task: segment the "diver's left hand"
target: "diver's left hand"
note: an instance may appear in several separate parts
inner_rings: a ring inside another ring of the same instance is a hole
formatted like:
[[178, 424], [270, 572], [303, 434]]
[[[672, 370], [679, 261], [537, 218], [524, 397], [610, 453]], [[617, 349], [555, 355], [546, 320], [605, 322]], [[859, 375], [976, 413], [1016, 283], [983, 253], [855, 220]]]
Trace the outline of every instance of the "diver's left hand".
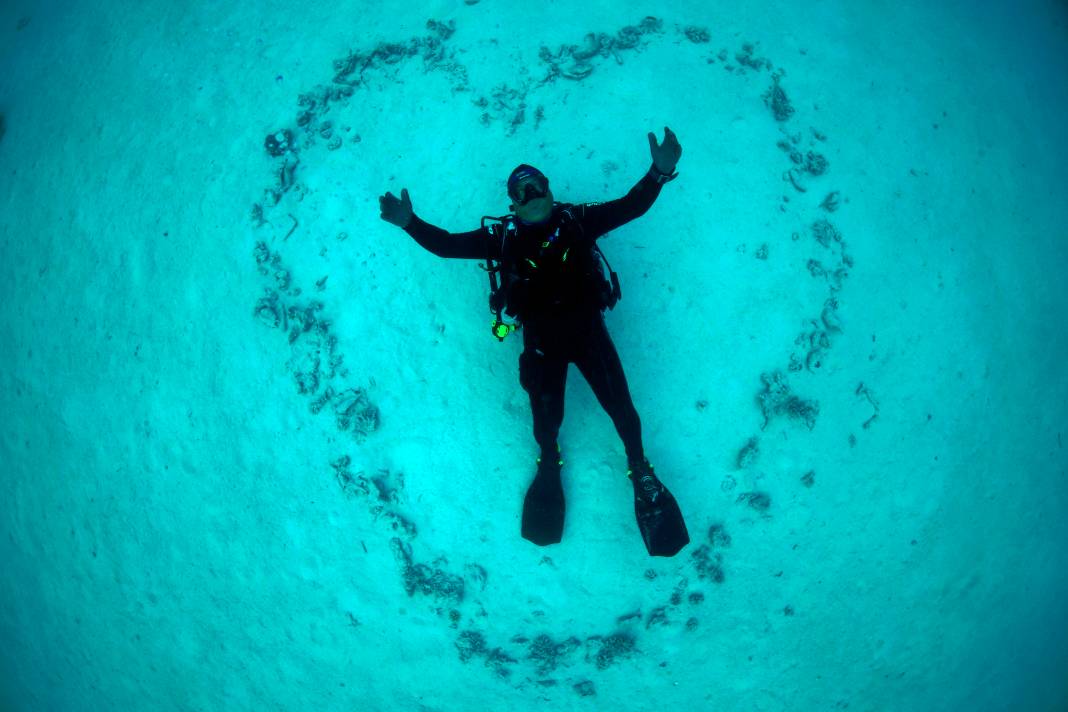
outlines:
[[675, 167], [681, 155], [682, 149], [673, 131], [669, 128], [664, 126], [665, 136], [663, 143], [658, 144], [654, 132], [648, 132], [648, 138], [653, 161], [658, 171], [666, 175], [674, 173]]

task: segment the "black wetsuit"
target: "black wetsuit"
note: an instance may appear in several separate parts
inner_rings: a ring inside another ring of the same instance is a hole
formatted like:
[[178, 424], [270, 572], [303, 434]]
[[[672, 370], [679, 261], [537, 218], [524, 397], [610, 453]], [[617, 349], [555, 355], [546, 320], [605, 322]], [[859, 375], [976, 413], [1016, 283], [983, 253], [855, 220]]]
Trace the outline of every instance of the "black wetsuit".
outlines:
[[[625, 446], [628, 462], [641, 461], [644, 457], [640, 423], [616, 349], [606, 329], [596, 284], [588, 278], [592, 262], [591, 244], [602, 235], [646, 213], [658, 196], [662, 187], [652, 169], [623, 197], [609, 202], [572, 205], [554, 203], [552, 216], [543, 223], [527, 224], [517, 220], [517, 234], [509, 239], [482, 229], [453, 234], [425, 222], [414, 215], [405, 230], [424, 248], [441, 257], [500, 261], [515, 270], [524, 289], [520, 305], [511, 304], [523, 324], [524, 350], [519, 359], [520, 383], [529, 394], [533, 414], [534, 434], [544, 457], [555, 458], [558, 433], [563, 420], [565, 386], [568, 363], [575, 363], [613, 422]], [[568, 207], [575, 220], [564, 223], [561, 214]]]

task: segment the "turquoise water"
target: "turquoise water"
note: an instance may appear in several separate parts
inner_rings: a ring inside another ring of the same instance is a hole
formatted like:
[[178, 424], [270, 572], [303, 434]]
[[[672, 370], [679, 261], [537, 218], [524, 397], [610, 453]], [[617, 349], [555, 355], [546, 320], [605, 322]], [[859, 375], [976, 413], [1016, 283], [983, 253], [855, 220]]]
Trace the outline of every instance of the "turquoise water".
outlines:
[[[389, 4], [25, 3], [0, 10], [0, 264], [3, 287], [0, 456], [0, 708], [14, 710], [588, 710], [1059, 710], [1068, 708], [1066, 473], [1065, 269], [1068, 231], [1063, 113], [1068, 105], [1068, 14], [1063, 3], [821, 3], [785, 8], [770, 4], [647, 3], [506, 5], [485, 0], [406, 7]], [[493, 338], [486, 276], [476, 261], [438, 259], [379, 216], [378, 196], [408, 190], [418, 217], [455, 233], [510, 210], [504, 180], [519, 162], [544, 170], [559, 201], [598, 202], [621, 198], [650, 167], [649, 132], [661, 140], [668, 125], [683, 145], [678, 173], [647, 213], [600, 240], [622, 283], [623, 299], [606, 317], [642, 421], [646, 453], [682, 508], [693, 542], [672, 559], [648, 557], [635, 523], [622, 443], [588, 387], [572, 368], [561, 440], [567, 515], [562, 543], [541, 549], [519, 537], [520, 508], [537, 456], [527, 397], [516, 378], [521, 337]]]

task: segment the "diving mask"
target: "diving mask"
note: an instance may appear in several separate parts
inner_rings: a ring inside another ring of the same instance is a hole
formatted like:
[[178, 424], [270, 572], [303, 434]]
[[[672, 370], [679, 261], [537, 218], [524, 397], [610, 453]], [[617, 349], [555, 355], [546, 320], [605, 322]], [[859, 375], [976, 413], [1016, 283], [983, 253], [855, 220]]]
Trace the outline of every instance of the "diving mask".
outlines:
[[548, 180], [542, 176], [532, 176], [516, 186], [512, 195], [513, 200], [517, 206], [521, 206], [533, 200], [546, 197], [548, 193]]

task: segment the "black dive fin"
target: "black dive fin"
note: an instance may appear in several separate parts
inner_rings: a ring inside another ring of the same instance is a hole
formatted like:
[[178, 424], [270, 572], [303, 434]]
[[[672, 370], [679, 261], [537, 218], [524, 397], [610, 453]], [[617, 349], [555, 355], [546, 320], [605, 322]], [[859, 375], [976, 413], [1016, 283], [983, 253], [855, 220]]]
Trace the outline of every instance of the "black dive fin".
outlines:
[[560, 474], [560, 465], [540, 467], [525, 496], [522, 518], [522, 537], [540, 546], [561, 542], [564, 522], [565, 503]]
[[634, 482], [635, 512], [638, 525], [648, 552], [652, 556], [671, 557], [678, 553], [690, 540], [684, 520], [675, 498], [655, 476], [647, 475]]

